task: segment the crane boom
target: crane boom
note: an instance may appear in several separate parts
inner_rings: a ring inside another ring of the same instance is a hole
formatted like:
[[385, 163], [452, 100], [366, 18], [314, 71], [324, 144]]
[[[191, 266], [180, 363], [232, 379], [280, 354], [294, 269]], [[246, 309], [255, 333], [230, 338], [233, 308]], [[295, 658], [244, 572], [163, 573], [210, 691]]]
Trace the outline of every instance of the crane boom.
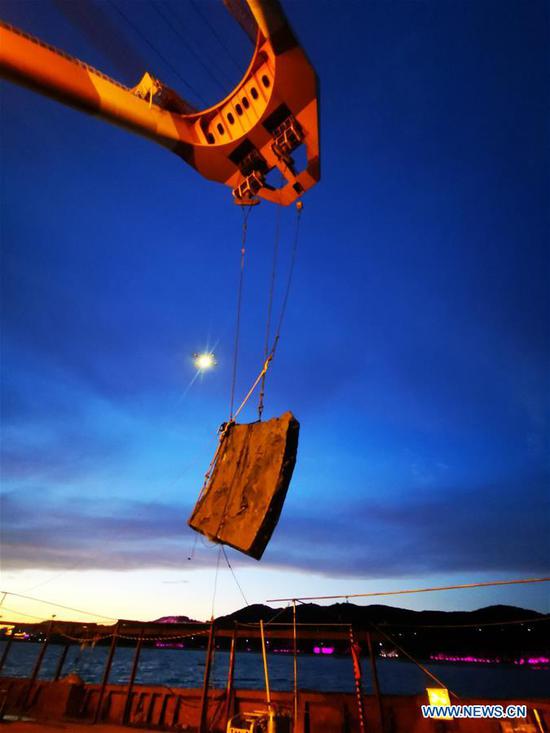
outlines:
[[[318, 116], [318, 87], [316, 74], [295, 37], [278, 2], [274, 0], [246, 0], [247, 8], [257, 24], [256, 44], [251, 62], [242, 79], [226, 98], [206, 110], [195, 110], [174, 91], [147, 72], [134, 88], [126, 87], [85, 63], [0, 20], [0, 75], [64, 103], [140, 134], [169, 149], [193, 167], [205, 178], [231, 186], [236, 203], [252, 203], [259, 197], [288, 206], [320, 179]], [[297, 170], [292, 154], [302, 143], [306, 148], [307, 164], [303, 170]], [[284, 183], [278, 188], [268, 184], [266, 177], [275, 167], [281, 171]]]

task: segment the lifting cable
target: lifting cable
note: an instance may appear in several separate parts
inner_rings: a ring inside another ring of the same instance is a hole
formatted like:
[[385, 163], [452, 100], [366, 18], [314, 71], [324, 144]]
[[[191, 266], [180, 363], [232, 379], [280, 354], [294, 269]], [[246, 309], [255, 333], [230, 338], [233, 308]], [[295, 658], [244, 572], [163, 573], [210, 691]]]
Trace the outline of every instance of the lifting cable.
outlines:
[[112, 0], [106, 0], [144, 42], [149, 46], [180, 81], [208, 108], [208, 104], [201, 94], [190, 85], [181, 75], [173, 64], [158, 49], [118, 5]]
[[[275, 235], [272, 262], [270, 289], [266, 322], [266, 328], [264, 350], [264, 364], [269, 356], [269, 346], [271, 323], [277, 268], [277, 263], [280, 237], [281, 215], [281, 205], [278, 203], [276, 213]], [[262, 374], [258, 405], [258, 418], [261, 422], [263, 411], [263, 401], [265, 390], [265, 382], [266, 372]]]
[[295, 230], [288, 277], [284, 296], [276, 332], [270, 354], [270, 359], [273, 359], [277, 348], [288, 303], [289, 296], [291, 288], [296, 260], [300, 228], [301, 215], [303, 210], [303, 203], [299, 200], [296, 205], [297, 216], [296, 217]]
[[211, 618], [213, 622], [215, 613], [215, 602], [216, 598], [219, 569], [221, 557], [221, 551], [224, 546], [220, 544], [218, 548], [216, 567], [214, 579], [213, 594], [212, 599]]
[[462, 589], [468, 589], [509, 585], [550, 582], [550, 577], [543, 577], [539, 578], [532, 578], [508, 580], [500, 580], [445, 586], [441, 586], [425, 588], [378, 592], [372, 592], [341, 595], [332, 595], [309, 597], [279, 598], [266, 600], [267, 603], [274, 602], [279, 602], [296, 601], [304, 603], [308, 601], [346, 599], [347, 603], [349, 598], [384, 596], [421, 593]]
[[[218, 443], [214, 456], [207, 469], [198, 499], [199, 502], [204, 494], [220, 453], [225, 437], [257, 387], [261, 383], [258, 411], [260, 421], [262, 416], [266, 373], [275, 354], [279, 341], [288, 303], [295, 265], [299, 238], [300, 223], [303, 204], [299, 201], [296, 205], [297, 214], [288, 276], [274, 339], [270, 348], [269, 343], [275, 287], [280, 234], [281, 206], [278, 207], [276, 225], [270, 289], [264, 350], [264, 363], [262, 369], [237, 409], [235, 411], [235, 393], [238, 369], [241, 319], [248, 224], [252, 206], [243, 206], [240, 267], [236, 312], [236, 320], [230, 399], [229, 420], [220, 426]], [[245, 595], [230, 564], [222, 543], [220, 543], [226, 562], [247, 605], [249, 605]], [[214, 606], [220, 558], [218, 553], [212, 606]], [[227, 495], [219, 532], [225, 520], [230, 494]], [[196, 545], [196, 539], [192, 549], [187, 560], [192, 559]]]
[[197, 14], [207, 26], [219, 44], [226, 52], [239, 74], [242, 75], [243, 71], [241, 64], [237, 62], [226, 44], [219, 34], [210, 22], [207, 15], [203, 14], [198, 4], [195, 0], [191, 0], [191, 5]]
[[221, 544], [221, 548], [227, 565], [231, 572], [237, 586], [246, 605], [249, 606], [250, 604], [246, 597], [244, 592], [237, 578], [235, 571], [231, 565], [225, 549], [225, 545]]
[[183, 34], [179, 29], [177, 24], [174, 22], [175, 18], [170, 19], [166, 13], [170, 13], [172, 9], [168, 6], [163, 9], [159, 2], [152, 5], [153, 9], [171, 30], [176, 37], [182, 42], [184, 46], [195, 59], [213, 82], [221, 91], [225, 97], [226, 93], [225, 86], [204, 62], [199, 54], [191, 45]]
[[239, 343], [243, 285], [244, 281], [244, 271], [248, 225], [248, 220], [253, 207], [243, 207], [243, 217], [241, 247], [240, 272], [237, 301], [236, 322], [235, 337], [233, 355], [233, 365], [230, 402], [229, 419], [230, 423], [236, 417], [233, 414], [235, 389], [237, 374]]
[[[262, 368], [245, 397], [237, 409], [233, 412], [234, 404], [234, 394], [236, 379], [240, 322], [240, 315], [244, 266], [244, 259], [247, 223], [248, 219], [247, 212], [243, 221], [243, 236], [241, 254], [241, 274], [239, 286], [237, 314], [237, 324], [234, 353], [233, 376], [231, 391], [231, 406], [229, 423], [223, 426], [221, 435], [222, 439], [228, 428], [236, 419], [254, 392], [257, 386], [263, 381], [271, 363], [274, 358], [279, 341], [286, 312], [293, 278], [299, 239], [301, 215], [303, 210], [303, 203], [299, 200], [296, 205], [297, 214], [288, 276], [276, 330], [272, 345], [267, 354]], [[263, 391], [262, 389], [259, 411], [263, 411]]]

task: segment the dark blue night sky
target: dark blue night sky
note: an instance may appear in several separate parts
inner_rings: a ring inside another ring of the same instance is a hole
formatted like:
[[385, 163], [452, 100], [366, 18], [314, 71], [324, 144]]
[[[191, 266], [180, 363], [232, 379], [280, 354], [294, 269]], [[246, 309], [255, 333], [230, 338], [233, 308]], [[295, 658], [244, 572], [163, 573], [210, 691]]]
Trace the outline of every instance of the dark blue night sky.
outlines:
[[[294, 284], [277, 356], [267, 383], [266, 417], [291, 409], [302, 423], [298, 463], [280, 523], [261, 563], [230, 553], [249, 600], [549, 575], [550, 256], [550, 156], [548, 126], [550, 5], [541, 2], [308, 2], [282, 3], [321, 80], [322, 182], [306, 195]], [[225, 187], [209, 182], [159, 146], [5, 82], [2, 88], [2, 472], [5, 588], [121, 616], [146, 618], [176, 612], [209, 616], [216, 551], [199, 540], [192, 562], [187, 560], [194, 538], [185, 523], [216, 444], [216, 428], [227, 418], [242, 215]], [[202, 0], [154, 5], [148, 2], [8, 2], [2, 7], [2, 17], [133, 86], [146, 68], [200, 106], [224, 95], [197, 60], [198, 52], [226, 93], [245, 67], [252, 47], [221, 5]], [[276, 210], [266, 202], [251, 213], [238, 393], [244, 394], [261, 367]], [[412, 597], [400, 604], [418, 608], [470, 608], [501, 602], [550, 611], [547, 586]], [[284, 210], [277, 301], [280, 306], [288, 266], [295, 212]], [[236, 609], [243, 601], [226, 569], [217, 597], [217, 613]], [[219, 367], [193, 383], [192, 353], [208, 347], [215, 349]], [[117, 6], [191, 84], [188, 89], [121, 16]], [[157, 8], [180, 19], [180, 36], [165, 23]], [[234, 60], [222, 49], [201, 15], [225, 38]]]

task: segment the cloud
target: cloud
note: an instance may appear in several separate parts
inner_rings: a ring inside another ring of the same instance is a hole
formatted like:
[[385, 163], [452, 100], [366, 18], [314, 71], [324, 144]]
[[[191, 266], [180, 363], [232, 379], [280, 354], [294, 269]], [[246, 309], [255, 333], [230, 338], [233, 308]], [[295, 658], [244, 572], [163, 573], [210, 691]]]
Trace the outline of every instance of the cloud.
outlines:
[[547, 572], [550, 565], [550, 545], [547, 533], [547, 519], [549, 507], [548, 476], [542, 475], [521, 481], [481, 486], [474, 489], [442, 487], [436, 490], [402, 498], [397, 497], [372, 499], [345, 505], [338, 511], [334, 503], [327, 509], [325, 521], [320, 521], [316, 515], [284, 517], [277, 536], [266, 554], [269, 561], [331, 575], [384, 577], [431, 572], [484, 571], [519, 573]]
[[38, 568], [43, 569], [67, 569], [77, 565], [80, 569], [105, 568], [117, 570], [151, 567], [180, 567], [190, 546], [190, 532], [186, 524], [188, 509], [152, 502], [142, 502], [114, 499], [109, 503], [84, 496], [58, 498], [53, 491], [33, 489], [9, 492], [2, 496], [2, 532], [3, 564], [6, 569]]
[[33, 446], [31, 442], [5, 439], [0, 452], [3, 481], [20, 481], [33, 480], [50, 481], [59, 484], [71, 483], [80, 478], [89, 475], [99, 464], [121, 454], [124, 450], [122, 441], [109, 436], [102, 437], [92, 431], [80, 430], [74, 427], [67, 426], [63, 432], [40, 440]]
[[2, 409], [2, 442], [0, 448], [2, 482], [27, 481], [54, 482], [61, 485], [91, 474], [115, 458], [121, 459], [127, 451], [124, 435], [124, 419], [108, 403], [66, 381], [55, 371], [47, 376], [27, 373], [23, 368], [17, 379], [5, 379], [2, 383], [1, 405]]
[[[460, 572], [489, 572], [528, 575], [548, 571], [549, 559], [546, 520], [548, 499], [545, 476], [524, 481], [469, 489], [441, 489], [433, 494], [412, 495], [404, 499], [377, 497], [345, 504], [338, 496], [317, 505], [308, 512], [290, 513], [286, 510], [261, 563], [266, 567], [280, 567], [324, 574], [331, 577], [398, 577], [431, 573]], [[52, 493], [35, 491], [8, 492], [3, 498], [3, 562], [6, 568], [63, 569], [77, 564], [81, 568], [123, 569], [180, 567], [186, 563], [195, 536], [185, 523], [192, 507], [182, 504], [176, 505], [114, 498], [109, 504], [98, 504], [92, 497], [58, 501]], [[216, 552], [196, 554], [193, 568], [216, 564]], [[235, 562], [249, 563], [244, 558]]]

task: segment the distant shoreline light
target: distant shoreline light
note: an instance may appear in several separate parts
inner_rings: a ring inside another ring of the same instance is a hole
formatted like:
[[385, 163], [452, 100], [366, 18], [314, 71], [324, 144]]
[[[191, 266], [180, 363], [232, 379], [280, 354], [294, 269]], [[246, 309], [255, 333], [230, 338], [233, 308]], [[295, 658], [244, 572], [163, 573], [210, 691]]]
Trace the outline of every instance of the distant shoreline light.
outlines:
[[[440, 662], [458, 662], [484, 664], [495, 664], [506, 663], [506, 660], [502, 660], [500, 657], [490, 658], [483, 657], [447, 655], [442, 653], [430, 655], [430, 660]], [[550, 664], [550, 658], [543, 656], [523, 658], [513, 660], [513, 665], [529, 665], [533, 666]]]
[[522, 665], [526, 664], [531, 665], [550, 664], [550, 657], [541, 656], [539, 657], [530, 657], [526, 659], [525, 658], [521, 658], [517, 660], [514, 660], [514, 664], [518, 665]]

